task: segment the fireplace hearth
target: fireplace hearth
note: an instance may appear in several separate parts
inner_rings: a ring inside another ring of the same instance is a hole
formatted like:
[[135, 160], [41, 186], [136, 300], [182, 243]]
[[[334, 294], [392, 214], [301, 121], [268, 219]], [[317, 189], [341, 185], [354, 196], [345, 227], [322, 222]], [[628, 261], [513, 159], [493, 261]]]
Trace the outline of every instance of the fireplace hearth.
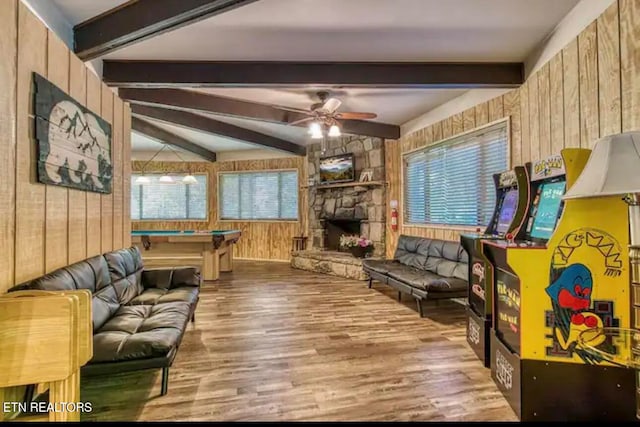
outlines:
[[324, 250], [330, 250], [339, 251], [341, 250], [340, 243], [340, 237], [343, 235], [361, 235], [361, 220], [333, 219], [328, 219], [323, 221], [325, 234], [324, 243]]

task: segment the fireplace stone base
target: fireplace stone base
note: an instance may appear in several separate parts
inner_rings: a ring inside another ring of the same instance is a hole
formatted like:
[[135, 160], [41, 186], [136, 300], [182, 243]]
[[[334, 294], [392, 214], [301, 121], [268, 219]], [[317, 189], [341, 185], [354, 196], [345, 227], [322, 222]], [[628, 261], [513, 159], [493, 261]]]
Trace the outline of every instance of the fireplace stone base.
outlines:
[[362, 259], [354, 257], [350, 253], [335, 251], [305, 250], [303, 251], [293, 251], [291, 259], [291, 266], [294, 268], [337, 276], [357, 280], [368, 280], [368, 277], [363, 270], [362, 265]]

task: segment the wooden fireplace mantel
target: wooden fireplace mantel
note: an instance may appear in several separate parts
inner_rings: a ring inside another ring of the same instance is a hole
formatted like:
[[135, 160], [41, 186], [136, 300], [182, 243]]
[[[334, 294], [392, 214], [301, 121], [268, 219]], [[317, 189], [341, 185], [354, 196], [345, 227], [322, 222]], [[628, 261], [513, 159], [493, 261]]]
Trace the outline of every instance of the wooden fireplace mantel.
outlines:
[[302, 188], [314, 188], [318, 190], [334, 188], [346, 187], [369, 186], [384, 186], [388, 184], [384, 181], [366, 181], [364, 182], [352, 182], [329, 184], [321, 184], [309, 186], [302, 186]]

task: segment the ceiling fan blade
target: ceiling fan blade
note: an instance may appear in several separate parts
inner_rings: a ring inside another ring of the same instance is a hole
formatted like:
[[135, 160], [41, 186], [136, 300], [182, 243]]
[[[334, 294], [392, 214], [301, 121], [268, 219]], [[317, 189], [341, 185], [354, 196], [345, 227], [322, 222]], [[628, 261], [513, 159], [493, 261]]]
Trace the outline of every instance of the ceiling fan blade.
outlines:
[[288, 126], [293, 126], [306, 122], [310, 121], [315, 120], [315, 117], [308, 117], [303, 119], [302, 119], [287, 123]]
[[331, 114], [335, 112], [340, 106], [342, 102], [336, 98], [330, 98], [317, 110], [323, 113]]
[[334, 118], [341, 119], [373, 119], [377, 117], [377, 114], [373, 113], [361, 112], [344, 112], [340, 113], [336, 113]]

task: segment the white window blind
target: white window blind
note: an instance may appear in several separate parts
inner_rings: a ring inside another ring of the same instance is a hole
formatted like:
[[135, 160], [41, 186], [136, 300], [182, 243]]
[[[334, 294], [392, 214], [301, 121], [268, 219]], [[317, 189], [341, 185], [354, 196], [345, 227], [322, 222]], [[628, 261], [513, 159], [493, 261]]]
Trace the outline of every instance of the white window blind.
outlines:
[[507, 122], [501, 122], [489, 127], [444, 141], [436, 145], [404, 155], [404, 217], [406, 223], [475, 226], [485, 226], [490, 220], [495, 206], [495, 189], [493, 181], [493, 174], [505, 171], [508, 166], [508, 149]]
[[151, 181], [145, 184], [134, 184], [138, 174], [132, 174], [131, 197], [131, 218], [135, 220], [206, 220], [208, 211], [207, 182], [207, 175], [194, 175], [198, 183], [187, 185], [180, 182], [185, 175], [171, 175], [175, 182], [170, 184], [158, 182], [161, 175], [151, 175], [145, 174]]
[[275, 220], [288, 219], [298, 219], [298, 175], [296, 171], [267, 171], [263, 172], [231, 173], [220, 173], [219, 178], [219, 206], [221, 213], [221, 219]]

